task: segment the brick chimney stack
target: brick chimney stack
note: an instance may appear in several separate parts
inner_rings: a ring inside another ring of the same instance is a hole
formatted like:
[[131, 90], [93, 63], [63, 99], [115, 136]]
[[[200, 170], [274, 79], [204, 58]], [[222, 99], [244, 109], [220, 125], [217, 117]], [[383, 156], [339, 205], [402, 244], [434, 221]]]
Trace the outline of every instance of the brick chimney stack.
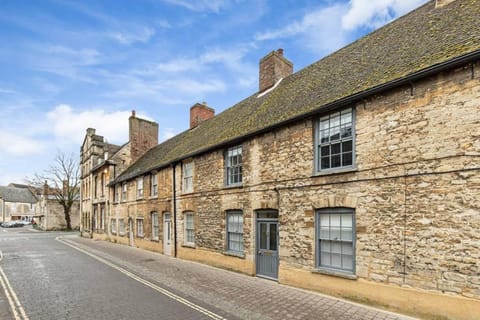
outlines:
[[281, 78], [285, 78], [293, 73], [293, 63], [286, 59], [283, 55], [283, 49], [278, 49], [277, 51], [273, 51], [268, 54], [260, 60], [259, 65], [259, 92], [262, 92], [274, 86]]
[[136, 117], [136, 113], [134, 109], [129, 119], [129, 136], [130, 150], [131, 164], [137, 160], [150, 149], [158, 144], [158, 123], [150, 121]]
[[203, 103], [197, 103], [190, 108], [190, 129], [191, 129], [197, 126], [202, 122], [214, 117], [215, 113], [215, 110], [209, 107], [208, 107], [206, 102], [201, 102]]

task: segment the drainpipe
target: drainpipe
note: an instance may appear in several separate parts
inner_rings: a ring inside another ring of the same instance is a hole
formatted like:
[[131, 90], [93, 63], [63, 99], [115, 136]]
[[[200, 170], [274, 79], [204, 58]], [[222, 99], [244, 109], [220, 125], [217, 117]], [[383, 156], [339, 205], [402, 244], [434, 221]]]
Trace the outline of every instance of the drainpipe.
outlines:
[[177, 215], [176, 196], [176, 163], [172, 163], [173, 173], [173, 216], [174, 226], [173, 224], [174, 230], [174, 257], [177, 257]]

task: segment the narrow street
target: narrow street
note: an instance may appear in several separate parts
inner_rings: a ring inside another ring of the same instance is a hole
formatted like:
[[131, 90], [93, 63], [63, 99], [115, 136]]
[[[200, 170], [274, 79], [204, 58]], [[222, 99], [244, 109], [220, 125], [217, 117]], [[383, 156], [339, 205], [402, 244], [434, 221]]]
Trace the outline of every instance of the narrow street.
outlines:
[[284, 319], [408, 319], [399, 315], [302, 290], [280, 285], [275, 282], [247, 276], [116, 244], [80, 238], [74, 233], [45, 233], [35, 231], [28, 227], [17, 229], [0, 229], [0, 249], [2, 256], [0, 263], [0, 319], [46, 319]]

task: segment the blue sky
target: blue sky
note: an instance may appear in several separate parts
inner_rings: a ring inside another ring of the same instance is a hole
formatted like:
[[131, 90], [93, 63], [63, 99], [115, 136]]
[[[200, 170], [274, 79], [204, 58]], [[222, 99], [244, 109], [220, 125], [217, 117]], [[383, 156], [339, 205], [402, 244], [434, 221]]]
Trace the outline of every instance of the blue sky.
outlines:
[[159, 125], [159, 140], [162, 141], [188, 128], [190, 105], [204, 101], [218, 113], [256, 92], [258, 87], [258, 60], [271, 51], [283, 47], [285, 56], [294, 63], [294, 72], [301, 69], [422, 4], [426, 0], [354, 0], [348, 1], [278, 0], [146, 0], [126, 1], [0, 0], [0, 186], [13, 182], [22, 183], [26, 177], [47, 169], [57, 151], [77, 156], [87, 127], [93, 127], [111, 143], [123, 144], [128, 138], [128, 117], [133, 109], [141, 116], [157, 121]]

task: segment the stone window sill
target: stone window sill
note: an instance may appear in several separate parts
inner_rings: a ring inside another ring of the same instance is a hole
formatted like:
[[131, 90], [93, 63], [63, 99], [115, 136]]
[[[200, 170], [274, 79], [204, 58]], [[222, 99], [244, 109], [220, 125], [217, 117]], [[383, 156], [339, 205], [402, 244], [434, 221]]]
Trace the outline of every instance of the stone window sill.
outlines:
[[322, 268], [316, 268], [310, 271], [313, 273], [315, 273], [327, 275], [339, 277], [352, 280], [356, 280], [357, 278], [358, 277], [354, 274], [352, 274], [340, 271], [341, 270], [337, 270]]
[[224, 250], [223, 255], [235, 257], [245, 259], [245, 255], [244, 253], [229, 251], [225, 251]]
[[224, 185], [223, 189], [230, 189], [239, 188], [243, 188], [243, 184], [233, 184], [231, 185]]
[[330, 175], [341, 174], [355, 172], [359, 171], [357, 167], [349, 167], [347, 168], [343, 168], [333, 169], [316, 172], [311, 176], [314, 177], [318, 177]]
[[182, 243], [182, 247], [194, 249], [196, 249], [196, 248], [195, 244], [187, 243], [183, 244]]

